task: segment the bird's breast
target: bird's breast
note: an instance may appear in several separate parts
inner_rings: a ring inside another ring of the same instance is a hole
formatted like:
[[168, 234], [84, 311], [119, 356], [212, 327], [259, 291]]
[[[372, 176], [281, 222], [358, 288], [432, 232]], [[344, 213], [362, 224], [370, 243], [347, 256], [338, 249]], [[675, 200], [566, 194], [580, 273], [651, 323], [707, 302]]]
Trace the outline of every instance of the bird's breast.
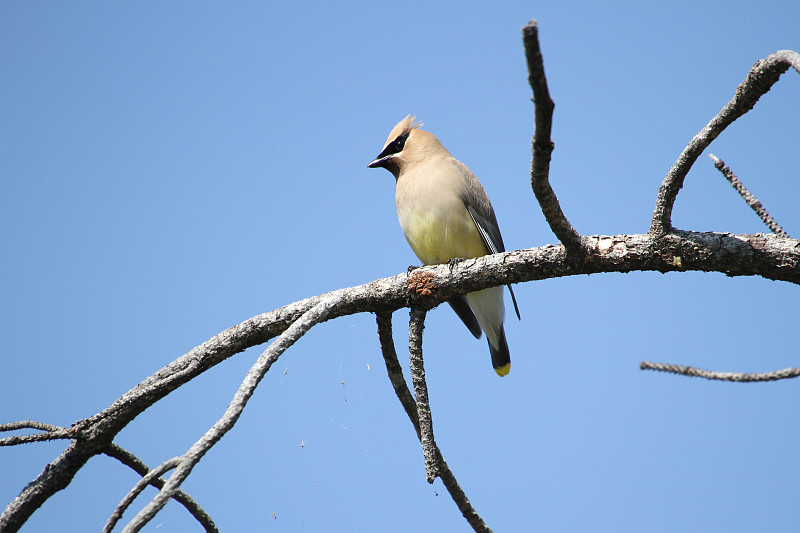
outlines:
[[427, 179], [405, 180], [401, 177], [397, 182], [396, 202], [399, 221], [404, 234], [412, 249], [420, 260], [426, 265], [444, 263], [453, 258], [471, 258], [486, 255], [488, 251], [475, 224], [465, 206], [460, 194], [460, 183], [443, 179], [435, 180]]

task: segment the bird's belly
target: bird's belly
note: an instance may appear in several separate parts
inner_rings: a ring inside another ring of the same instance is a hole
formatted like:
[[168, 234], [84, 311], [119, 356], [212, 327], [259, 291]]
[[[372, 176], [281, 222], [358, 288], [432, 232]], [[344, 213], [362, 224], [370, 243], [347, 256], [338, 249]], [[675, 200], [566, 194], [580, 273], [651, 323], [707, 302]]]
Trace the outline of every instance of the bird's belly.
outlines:
[[400, 222], [405, 236], [415, 254], [426, 265], [444, 263], [453, 258], [472, 258], [486, 255], [488, 251], [475, 224], [465, 208], [459, 206], [451, 212], [434, 212], [422, 210], [414, 210], [400, 216]]

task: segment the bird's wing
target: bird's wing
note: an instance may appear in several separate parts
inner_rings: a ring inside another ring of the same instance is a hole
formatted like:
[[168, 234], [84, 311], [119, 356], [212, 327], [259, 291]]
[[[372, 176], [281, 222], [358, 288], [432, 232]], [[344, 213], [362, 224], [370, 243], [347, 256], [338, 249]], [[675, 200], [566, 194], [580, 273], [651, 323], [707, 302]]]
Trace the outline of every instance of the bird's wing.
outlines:
[[[464, 203], [473, 221], [476, 225], [487, 248], [492, 254], [505, 251], [504, 245], [495, 214], [488, 196], [479, 181], [466, 165], [456, 160], [455, 161], [465, 179]], [[521, 319], [517, 302], [512, 287], [508, 285], [517, 318]]]
[[504, 245], [495, 214], [488, 196], [479, 181], [466, 165], [454, 159], [455, 163], [464, 179], [463, 200], [485, 243], [492, 254], [505, 251]]

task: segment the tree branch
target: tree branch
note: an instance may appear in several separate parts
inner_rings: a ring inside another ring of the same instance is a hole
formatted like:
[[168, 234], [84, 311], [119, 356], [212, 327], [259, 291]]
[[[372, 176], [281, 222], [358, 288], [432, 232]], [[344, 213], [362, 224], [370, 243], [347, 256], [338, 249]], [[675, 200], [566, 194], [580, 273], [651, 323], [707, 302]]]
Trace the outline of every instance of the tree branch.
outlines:
[[[36, 421], [25, 420], [11, 423], [0, 424], [0, 432], [13, 431], [20, 429], [35, 429], [45, 431], [47, 433], [25, 436], [12, 436], [0, 440], [0, 446], [8, 446], [60, 439], [74, 439], [71, 430], [66, 428]], [[212, 519], [193, 498], [181, 490], [174, 495], [174, 499], [183, 505], [198, 521], [206, 531], [213, 532], [218, 531]], [[112, 443], [104, 452], [108, 456], [114, 458], [143, 476], [152, 471], [134, 455], [122, 447]], [[157, 488], [161, 488], [165, 482], [159, 478], [150, 480], [149, 484]], [[106, 526], [109, 532], [113, 527], [113, 523], [110, 528]], [[119, 512], [121, 516], [124, 509]]]
[[655, 271], [663, 272], [688, 270], [724, 273], [728, 275], [753, 275], [800, 284], [800, 241], [773, 235], [741, 235], [677, 231], [659, 240], [649, 234], [586, 237], [587, 243], [594, 252], [579, 264], [568, 262], [564, 246], [547, 246], [468, 259], [453, 266], [443, 265], [422, 268], [432, 276], [433, 293], [422, 297], [408, 291], [406, 273], [305, 299], [252, 318], [215, 336], [157, 372], [123, 395], [104, 411], [77, 423], [71, 430], [75, 440], [9, 504], [0, 518], [0, 531], [15, 531], [54, 493], [66, 487], [80, 468], [93, 456], [104, 451], [119, 431], [144, 410], [183, 384], [237, 353], [266, 341], [285, 330], [304, 313], [325, 299], [332, 305], [326, 319], [362, 312], [392, 311], [412, 305], [434, 306], [457, 294], [464, 294], [492, 286], [576, 275], [605, 272]]
[[726, 178], [732, 186], [770, 229], [774, 233], [780, 236], [787, 237], [789, 236], [769, 214], [758, 199], [753, 196], [727, 165], [713, 154], [708, 154], [715, 166]]
[[[213, 520], [203, 508], [190, 496], [182, 490], [177, 490], [174, 495], [173, 498], [187, 509], [187, 510], [201, 525], [208, 532], [217, 532], [218, 530]], [[117, 459], [123, 464], [129, 467], [140, 475], [144, 477], [153, 472], [137, 457], [125, 449], [115, 444], [113, 444], [103, 452], [108, 456]], [[163, 478], [151, 475], [148, 483], [158, 489], [162, 488], [166, 482]], [[108, 531], [112, 530], [118, 518], [109, 526], [111, 519], [110, 517], [106, 527]], [[119, 517], [121, 517], [125, 509], [121, 507], [122, 502], [115, 511], [119, 510]]]
[[439, 470], [435, 454], [435, 442], [425, 374], [422, 347], [422, 334], [424, 327], [424, 322], [427, 310], [412, 307], [410, 312], [409, 343], [410, 366], [419, 422], [420, 434], [420, 441], [422, 445], [425, 462], [426, 476], [428, 483], [432, 484], [439, 475]]
[[175, 493], [194, 467], [210, 448], [224, 436], [235, 424], [258, 384], [275, 361], [304, 334], [315, 325], [326, 320], [333, 306], [333, 301], [331, 297], [323, 299], [301, 316], [274, 341], [261, 355], [248, 373], [235, 395], [225, 413], [179, 460], [175, 470], [159, 493], [145, 506], [123, 530], [123, 533], [132, 533], [138, 531], [157, 514]]
[[[106, 523], [103, 529], [103, 533], [110, 533], [125, 511], [133, 502], [138, 495], [148, 486], [154, 484], [155, 480], [159, 479], [161, 475], [175, 468], [181, 464], [181, 457], [176, 457], [163, 462], [162, 464], [146, 473], [131, 489], [113, 511]], [[163, 481], [160, 488], [163, 489], [164, 483]]]
[[772, 54], [766, 58], [755, 63], [744, 80], [738, 87], [735, 95], [725, 106], [690, 142], [670, 169], [659, 190], [649, 233], [657, 236], [664, 235], [672, 229], [671, 216], [676, 197], [691, 167], [699, 156], [730, 124], [753, 108], [760, 97], [767, 93], [780, 77], [791, 66], [800, 73], [800, 54], [790, 50], [783, 50]]
[[416, 403], [413, 396], [408, 388], [395, 350], [392, 331], [391, 312], [384, 311], [380, 311], [376, 313], [380, 346], [387, 369], [388, 376], [398, 398], [414, 428], [419, 440], [421, 437], [418, 413]]
[[27, 420], [15, 422], [0, 424], [0, 432], [15, 431], [19, 429], [35, 429], [45, 431], [45, 433], [30, 435], [16, 435], [0, 439], [0, 446], [11, 446], [36, 442], [42, 442], [50, 440], [72, 439], [73, 438], [68, 429], [62, 427], [35, 421]]
[[574, 252], [585, 254], [587, 250], [581, 236], [573, 227], [562, 210], [549, 181], [549, 167], [554, 144], [551, 138], [552, 117], [555, 104], [550, 96], [544, 71], [543, 60], [539, 45], [537, 21], [531, 20], [522, 30], [529, 75], [529, 83], [533, 92], [533, 100], [535, 107], [535, 129], [532, 141], [531, 186], [544, 215], [556, 237], [563, 243], [570, 255]]
[[640, 369], [645, 370], [652, 370], [682, 375], [692, 377], [699, 377], [711, 380], [715, 380], [739, 382], [754, 382], [775, 381], [785, 379], [800, 377], [800, 368], [790, 368], [764, 373], [738, 373], [709, 371], [689, 366], [685, 366], [663, 363], [645, 361], [640, 364]]
[[[404, 378], [394, 345], [392, 334], [391, 312], [379, 311], [376, 315], [380, 345], [389, 377], [398, 398], [416, 431], [418, 438], [421, 442], [421, 437], [417, 406]], [[439, 469], [439, 476], [451, 497], [473, 530], [478, 533], [491, 533], [492, 531], [480, 516], [469, 501], [443, 457], [441, 452], [435, 442], [433, 444]]]
[[[549, 183], [549, 165], [553, 146], [550, 136], [554, 105], [547, 89], [535, 20], [523, 29], [531, 86], [534, 93], [536, 130], [532, 140], [531, 186], [553, 231], [563, 244], [469, 259], [452, 266], [444, 265], [425, 267], [426, 292], [422, 295], [409, 292], [405, 274], [309, 298], [252, 318], [217, 335], [144, 380], [103, 411], [64, 430], [42, 427], [48, 434], [5, 438], [0, 444], [9, 445], [35, 441], [71, 438], [69, 446], [7, 506], [0, 518], [0, 531], [14, 532], [52, 495], [67, 486], [81, 467], [94, 455], [108, 452], [116, 435], [132, 420], [166, 395], [234, 354], [279, 336], [252, 367], [223, 417], [180, 458], [180, 463], [158, 494], [124, 530], [137, 531], [169, 500], [200, 458], [233, 426], [258, 382], [280, 354], [312, 326], [329, 319], [361, 312], [376, 312], [383, 337], [392, 311], [402, 308], [428, 309], [454, 296], [494, 286], [566, 276], [605, 272], [656, 271], [662, 272], [691, 270], [724, 273], [730, 276], [753, 275], [800, 284], [800, 241], [777, 235], [738, 235], [671, 230], [671, 211], [685, 177], [697, 157], [728, 125], [748, 111], [791, 65], [800, 73], [800, 56], [794, 51], [780, 51], [756, 63], [729, 103], [688, 145], [661, 185], [648, 235], [580, 236], [566, 218]], [[433, 442], [442, 481], [475, 531], [490, 531], [471, 506]], [[418, 408], [406, 405], [411, 395], [407, 388], [398, 364], [392, 369], [384, 349], [389, 375], [401, 401], [422, 440]]]

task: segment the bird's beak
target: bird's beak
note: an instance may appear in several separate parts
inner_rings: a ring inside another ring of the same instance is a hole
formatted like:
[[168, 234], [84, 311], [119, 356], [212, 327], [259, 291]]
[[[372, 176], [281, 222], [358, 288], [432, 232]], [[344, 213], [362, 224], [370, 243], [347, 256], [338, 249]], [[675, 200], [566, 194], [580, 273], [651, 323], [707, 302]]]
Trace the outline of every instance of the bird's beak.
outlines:
[[394, 153], [386, 156], [377, 158], [368, 164], [368, 168], [373, 168], [384, 167], [387, 162], [394, 157]]

